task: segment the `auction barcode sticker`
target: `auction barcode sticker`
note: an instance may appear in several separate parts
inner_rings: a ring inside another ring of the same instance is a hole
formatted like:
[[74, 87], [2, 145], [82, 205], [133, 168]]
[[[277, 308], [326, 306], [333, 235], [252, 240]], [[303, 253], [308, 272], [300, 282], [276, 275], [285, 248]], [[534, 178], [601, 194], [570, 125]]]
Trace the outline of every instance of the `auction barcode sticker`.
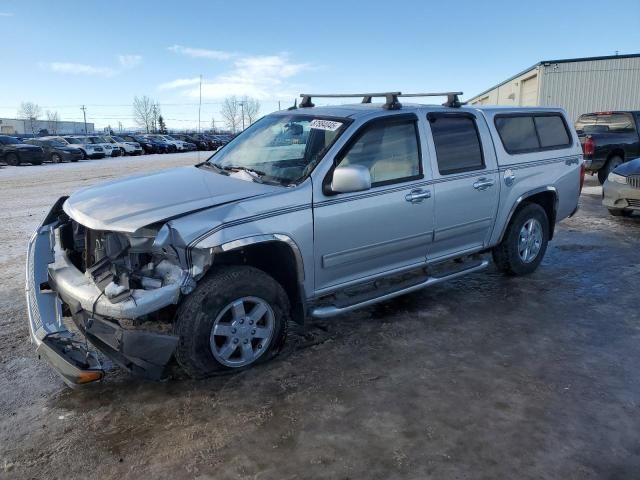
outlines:
[[337, 121], [324, 120], [320, 119], [315, 119], [310, 122], [310, 128], [331, 131], [335, 131], [342, 126], [342, 123]]

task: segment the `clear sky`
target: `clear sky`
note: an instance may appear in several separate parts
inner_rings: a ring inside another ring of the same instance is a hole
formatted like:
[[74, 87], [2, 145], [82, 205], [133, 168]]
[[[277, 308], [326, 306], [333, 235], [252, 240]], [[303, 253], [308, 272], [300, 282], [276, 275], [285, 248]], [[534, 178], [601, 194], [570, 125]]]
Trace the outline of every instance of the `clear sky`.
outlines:
[[135, 95], [147, 95], [159, 101], [169, 128], [192, 128], [198, 124], [198, 75], [203, 74], [202, 124], [209, 127], [212, 117], [222, 123], [219, 111], [221, 99], [230, 94], [258, 97], [262, 114], [290, 105], [300, 92], [421, 91], [462, 90], [468, 98], [540, 60], [631, 53], [640, 53], [640, 0], [594, 1], [590, 0], [474, 1], [332, 1], [144, 1], [140, 0], [74, 1], [0, 0], [0, 117], [15, 117], [20, 101], [35, 101], [45, 110], [58, 111], [63, 120], [82, 120], [81, 104], [87, 105], [88, 120], [99, 126], [133, 126], [131, 101]]

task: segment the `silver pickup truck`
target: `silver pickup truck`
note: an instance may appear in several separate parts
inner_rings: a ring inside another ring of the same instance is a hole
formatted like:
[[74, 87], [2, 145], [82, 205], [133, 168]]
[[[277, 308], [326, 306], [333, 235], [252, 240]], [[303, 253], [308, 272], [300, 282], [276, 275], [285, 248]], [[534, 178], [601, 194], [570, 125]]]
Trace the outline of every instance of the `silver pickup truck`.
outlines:
[[[275, 356], [286, 338], [288, 321], [331, 317], [486, 268], [490, 252], [497, 268], [510, 275], [530, 274], [539, 266], [557, 222], [576, 212], [584, 171], [580, 144], [563, 110], [555, 108], [473, 108], [460, 105], [457, 92], [448, 94], [444, 105], [401, 104], [404, 98], [429, 94], [365, 93], [360, 104], [314, 107], [312, 95], [303, 95], [299, 107], [266, 115], [203, 163], [98, 185], [59, 199], [29, 242], [26, 289], [31, 336], [39, 352], [71, 386], [99, 380], [105, 375], [98, 351], [129, 371], [153, 378], [161, 377], [172, 358], [193, 378], [242, 369]], [[379, 95], [385, 103], [371, 103]]]

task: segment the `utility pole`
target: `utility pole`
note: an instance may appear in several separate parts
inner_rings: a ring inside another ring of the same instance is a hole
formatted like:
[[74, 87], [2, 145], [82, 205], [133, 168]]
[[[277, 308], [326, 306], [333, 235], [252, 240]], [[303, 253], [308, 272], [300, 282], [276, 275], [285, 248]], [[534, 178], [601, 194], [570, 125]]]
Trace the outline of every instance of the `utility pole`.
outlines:
[[201, 114], [202, 94], [202, 74], [200, 74], [199, 79], [200, 79], [199, 90], [199, 98], [198, 119], [198, 133], [200, 133], [201, 123]]
[[243, 101], [239, 102], [239, 104], [241, 106], [242, 112], [241, 116], [242, 118], [242, 130], [246, 129], [245, 128], [245, 124], [244, 107], [245, 103], [246, 102]]
[[81, 109], [83, 111], [84, 123], [84, 127], [85, 135], [89, 134], [88, 133], [87, 130], [86, 113], [86, 106], [82, 104]]
[[153, 118], [152, 129], [152, 133], [156, 133], [157, 111], [157, 106], [154, 102], [153, 107]]
[[279, 100], [278, 103], [278, 110], [281, 110], [281, 105]]
[[213, 116], [211, 120], [212, 130], [215, 135], [215, 119]]

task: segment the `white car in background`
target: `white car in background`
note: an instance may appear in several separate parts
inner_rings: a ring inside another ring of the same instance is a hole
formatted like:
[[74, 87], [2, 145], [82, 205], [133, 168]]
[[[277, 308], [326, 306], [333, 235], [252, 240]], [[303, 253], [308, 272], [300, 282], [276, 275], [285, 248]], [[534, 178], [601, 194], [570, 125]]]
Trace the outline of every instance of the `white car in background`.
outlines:
[[104, 138], [108, 141], [114, 145], [114, 147], [120, 148], [122, 155], [140, 155], [144, 153], [142, 147], [139, 143], [135, 142], [128, 141], [118, 136], [105, 136]]
[[66, 136], [62, 137], [51, 137], [57, 139], [61, 139], [72, 146], [76, 146], [82, 151], [83, 155], [83, 159], [95, 159], [104, 158], [106, 155], [105, 150], [102, 146], [92, 143], [88, 141], [87, 137], [77, 136]]
[[105, 155], [108, 157], [114, 157], [123, 155], [120, 148], [116, 146], [105, 138], [101, 136], [93, 135], [87, 137], [88, 143], [102, 146], [105, 151]]

